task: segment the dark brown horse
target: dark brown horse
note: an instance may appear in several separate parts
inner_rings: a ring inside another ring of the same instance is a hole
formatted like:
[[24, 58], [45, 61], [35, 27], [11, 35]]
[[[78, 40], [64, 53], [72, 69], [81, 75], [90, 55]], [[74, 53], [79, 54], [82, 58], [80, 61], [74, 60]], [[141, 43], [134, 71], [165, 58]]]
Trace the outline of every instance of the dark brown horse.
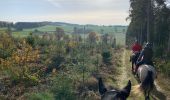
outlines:
[[132, 68], [131, 67], [132, 70], [133, 75], [135, 73], [136, 63], [137, 60], [140, 54], [140, 52], [137, 52], [133, 53], [130, 57], [131, 66]]
[[130, 93], [131, 89], [131, 82], [130, 79], [128, 83], [123, 89], [119, 90], [115, 89], [111, 90], [108, 90], [106, 89], [104, 84], [103, 83], [102, 79], [100, 77], [98, 81], [99, 88], [99, 92], [101, 96], [101, 100], [126, 100], [128, 97]]

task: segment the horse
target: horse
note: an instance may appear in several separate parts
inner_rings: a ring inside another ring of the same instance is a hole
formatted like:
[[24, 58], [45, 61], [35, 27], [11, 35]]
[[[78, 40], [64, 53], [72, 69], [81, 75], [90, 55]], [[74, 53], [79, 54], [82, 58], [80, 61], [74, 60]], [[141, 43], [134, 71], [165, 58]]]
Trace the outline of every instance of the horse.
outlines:
[[135, 74], [135, 72], [136, 62], [140, 54], [140, 52], [137, 52], [133, 53], [130, 57], [131, 67], [132, 65], [131, 70], [132, 68], [132, 73]]
[[103, 83], [102, 78], [99, 78], [98, 83], [99, 88], [99, 92], [101, 96], [101, 100], [126, 100], [128, 97], [130, 93], [131, 89], [131, 82], [130, 79], [128, 83], [123, 89], [119, 90], [115, 89], [109, 90], [108, 91]]
[[145, 100], [149, 100], [150, 92], [153, 90], [154, 86], [154, 81], [156, 77], [156, 71], [154, 67], [150, 65], [144, 64], [142, 65], [140, 65], [137, 71], [138, 76], [140, 84], [135, 86], [134, 85], [133, 91], [137, 93], [142, 92], [144, 92]]

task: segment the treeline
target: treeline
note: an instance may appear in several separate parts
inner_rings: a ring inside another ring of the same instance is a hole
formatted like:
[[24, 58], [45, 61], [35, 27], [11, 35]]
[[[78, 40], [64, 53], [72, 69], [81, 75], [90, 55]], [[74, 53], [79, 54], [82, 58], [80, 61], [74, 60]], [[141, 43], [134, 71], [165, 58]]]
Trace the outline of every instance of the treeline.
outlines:
[[[154, 44], [154, 49], [156, 53], [154, 53], [158, 56], [163, 56], [163, 54], [168, 55], [166, 54], [170, 54], [170, 7], [167, 6], [167, 4], [166, 0], [130, 0], [130, 8], [129, 12], [130, 12], [128, 19], [132, 20], [131, 21], [128, 28], [127, 33], [127, 38], [130, 39], [130, 38], [133, 39], [135, 38], [139, 40], [141, 44], [148, 41], [148, 40]], [[127, 40], [126, 43], [129, 43], [129, 40]]]
[[14, 26], [13, 22], [10, 22], [0, 21], [0, 28], [7, 27], [13, 27]]
[[73, 34], [80, 34], [84, 33], [87, 34], [93, 31], [94, 31], [94, 30], [86, 28], [84, 28], [74, 27], [73, 30]]
[[15, 23], [15, 26], [13, 26], [17, 29], [15, 30], [20, 30], [24, 29], [33, 28], [44, 26], [48, 24], [50, 22], [19, 22]]
[[50, 23], [51, 22], [18, 22], [14, 24], [13, 22], [1, 21], [0, 22], [0, 28], [8, 27], [12, 28], [16, 28], [16, 30], [21, 30], [25, 28], [34, 28], [44, 26]]

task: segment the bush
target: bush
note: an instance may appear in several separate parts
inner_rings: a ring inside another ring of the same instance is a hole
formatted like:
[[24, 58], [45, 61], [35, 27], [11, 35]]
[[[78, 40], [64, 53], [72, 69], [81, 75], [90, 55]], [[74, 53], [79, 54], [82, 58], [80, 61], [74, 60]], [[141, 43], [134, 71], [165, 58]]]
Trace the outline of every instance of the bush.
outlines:
[[169, 77], [170, 75], [170, 63], [168, 62], [163, 61], [159, 59], [159, 60], [156, 61], [156, 65], [155, 65], [157, 70], [159, 70], [163, 75], [164, 73], [164, 75]]
[[31, 33], [30, 36], [29, 36], [26, 38], [26, 42], [33, 47], [35, 46], [35, 39], [32, 35]]
[[53, 69], [54, 68], [59, 69], [61, 64], [64, 63], [65, 59], [64, 57], [59, 55], [56, 55], [51, 58], [51, 62], [48, 66], [49, 69]]
[[155, 51], [154, 54], [156, 57], [161, 57], [163, 55], [163, 51], [164, 51], [163, 47], [159, 46], [158, 46], [153, 50]]
[[24, 42], [20, 44], [21, 46], [21, 48], [16, 50], [12, 53], [11, 57], [9, 57], [6, 59], [0, 59], [0, 66], [2, 70], [3, 68], [3, 71], [7, 71], [8, 72], [8, 76], [13, 83], [15, 84], [20, 83], [20, 82], [25, 84], [27, 86], [37, 85], [39, 80], [38, 79], [38, 75], [36, 74], [38, 71], [38, 70], [34, 72], [31, 72], [31, 69], [34, 69], [32, 68], [36, 66], [31, 66], [33, 63], [36, 64], [36, 62], [39, 58], [39, 50], [37, 49], [35, 50], [29, 45], [25, 43], [27, 42], [23, 41]]
[[11, 56], [11, 52], [9, 52], [0, 48], [0, 58], [5, 59]]
[[53, 94], [51, 93], [41, 92], [43, 93], [37, 93], [27, 94], [26, 98], [28, 99], [26, 100], [55, 100]]
[[105, 64], [111, 64], [112, 56], [111, 52], [107, 50], [102, 53], [103, 61]]
[[51, 43], [51, 41], [45, 39], [37, 38], [35, 42], [35, 45], [42, 46], [40, 47], [49, 46]]
[[54, 82], [55, 84], [53, 86], [52, 91], [54, 94], [55, 99], [58, 100], [76, 100], [76, 96], [74, 92], [73, 83], [72, 79], [70, 79], [67, 75], [63, 75], [59, 74], [61, 75], [57, 76]]
[[16, 46], [13, 38], [9, 35], [6, 33], [2, 33], [4, 34], [0, 34], [0, 58], [5, 59], [11, 56], [12, 52], [16, 49]]

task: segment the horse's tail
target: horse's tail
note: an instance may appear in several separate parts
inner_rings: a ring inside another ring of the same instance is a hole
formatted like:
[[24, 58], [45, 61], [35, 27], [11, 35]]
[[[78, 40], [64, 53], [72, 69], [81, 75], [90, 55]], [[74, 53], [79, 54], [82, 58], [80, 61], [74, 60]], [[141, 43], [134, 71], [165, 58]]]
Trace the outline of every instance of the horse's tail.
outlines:
[[148, 71], [147, 75], [143, 82], [141, 84], [133, 86], [132, 88], [132, 92], [137, 95], [140, 96], [143, 94], [141, 93], [147, 89], [152, 90], [154, 85], [154, 81], [152, 76], [153, 74], [153, 72], [152, 71]]
[[141, 88], [144, 90], [148, 90], [146, 89], [152, 90], [154, 86], [153, 72], [152, 71], [148, 71], [147, 75], [143, 82], [141, 84]]

